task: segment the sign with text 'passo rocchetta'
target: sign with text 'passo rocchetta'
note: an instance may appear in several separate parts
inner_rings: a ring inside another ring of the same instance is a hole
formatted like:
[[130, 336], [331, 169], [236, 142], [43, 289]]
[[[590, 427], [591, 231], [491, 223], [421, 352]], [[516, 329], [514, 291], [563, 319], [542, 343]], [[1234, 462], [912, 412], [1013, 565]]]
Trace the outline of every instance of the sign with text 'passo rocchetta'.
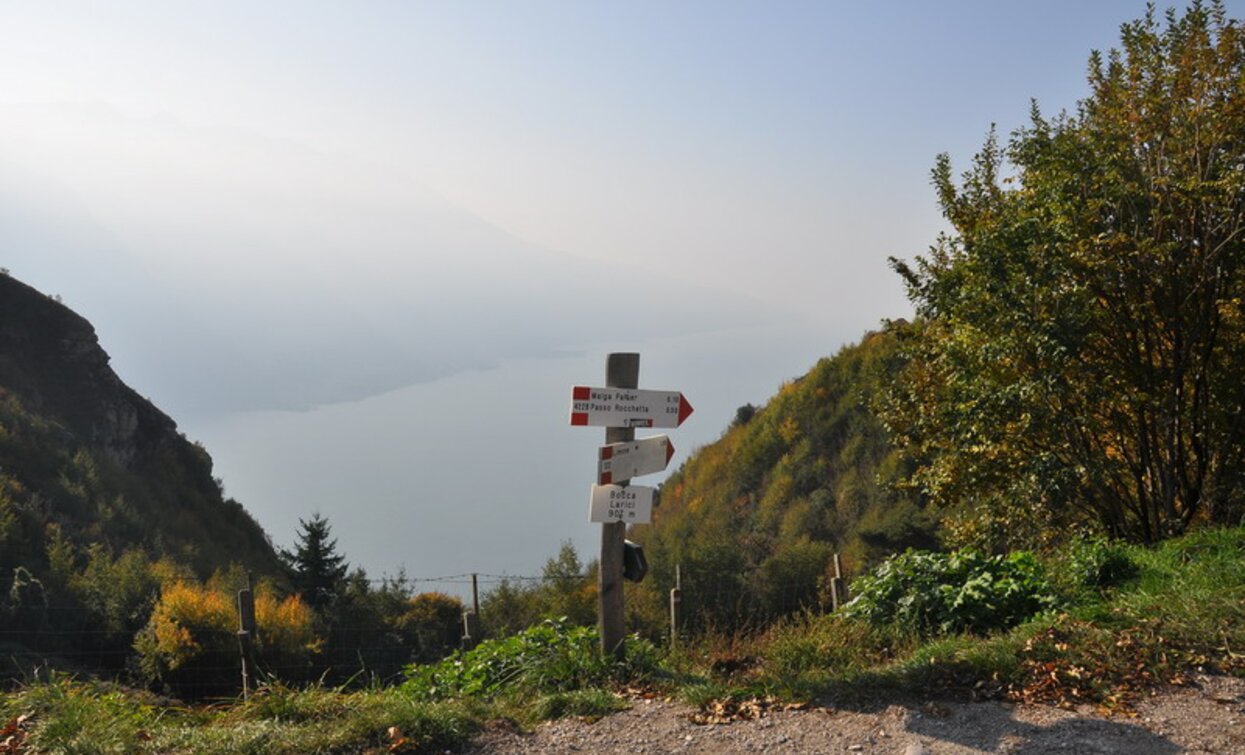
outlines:
[[569, 424], [576, 426], [675, 428], [682, 424], [694, 410], [681, 392], [577, 386], [573, 388]]
[[622, 522], [628, 524], [637, 524], [650, 523], [655, 488], [643, 486], [593, 485], [590, 504], [590, 521], [595, 523]]

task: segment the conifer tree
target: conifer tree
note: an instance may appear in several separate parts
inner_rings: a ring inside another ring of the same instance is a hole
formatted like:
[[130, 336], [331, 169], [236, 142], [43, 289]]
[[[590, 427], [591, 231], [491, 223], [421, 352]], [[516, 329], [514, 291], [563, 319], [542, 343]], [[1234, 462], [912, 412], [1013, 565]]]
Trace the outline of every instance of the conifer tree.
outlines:
[[327, 519], [317, 512], [307, 521], [300, 519], [300, 530], [294, 552], [282, 550], [281, 555], [291, 572], [296, 591], [308, 605], [317, 611], [321, 611], [330, 604], [344, 583], [348, 569], [345, 559], [336, 549], [336, 540], [330, 537], [331, 528]]

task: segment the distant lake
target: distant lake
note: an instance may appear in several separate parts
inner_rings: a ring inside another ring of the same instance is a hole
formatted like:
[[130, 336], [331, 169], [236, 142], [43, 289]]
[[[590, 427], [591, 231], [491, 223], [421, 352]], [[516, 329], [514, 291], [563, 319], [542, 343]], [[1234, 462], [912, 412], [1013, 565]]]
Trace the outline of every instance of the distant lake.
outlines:
[[[340, 552], [375, 578], [402, 569], [415, 580], [465, 573], [535, 575], [566, 539], [572, 541], [585, 562], [598, 556], [599, 526], [588, 522], [588, 500], [602, 428], [570, 428], [567, 418], [571, 385], [603, 385], [606, 349], [556, 358], [506, 360], [493, 369], [472, 371], [351, 402], [300, 412], [250, 412], [187, 424], [185, 432], [208, 447], [228, 493], [242, 502], [280, 546], [292, 545], [299, 519], [318, 511], [330, 519]], [[641, 353], [640, 388], [682, 390], [696, 410], [679, 430], [639, 430], [638, 436], [668, 432], [677, 451], [670, 470], [682, 464], [693, 449], [718, 439], [743, 403], [764, 404], [784, 381], [803, 374], [820, 358], [836, 351], [844, 339], [810, 323], [718, 332], [638, 343], [621, 342], [608, 350]], [[416, 587], [463, 593], [461, 584], [428, 583]], [[666, 474], [636, 479], [637, 484], [657, 485]]]

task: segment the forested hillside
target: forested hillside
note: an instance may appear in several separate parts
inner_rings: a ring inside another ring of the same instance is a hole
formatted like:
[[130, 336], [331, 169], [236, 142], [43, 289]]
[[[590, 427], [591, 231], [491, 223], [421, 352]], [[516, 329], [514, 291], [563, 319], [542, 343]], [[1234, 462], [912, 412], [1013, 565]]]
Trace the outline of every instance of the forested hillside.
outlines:
[[685, 614], [695, 625], [710, 622], [722, 627], [765, 620], [803, 606], [816, 606], [825, 599], [827, 569], [833, 552], [840, 552], [849, 566], [859, 568], [905, 547], [936, 547], [936, 522], [917, 493], [903, 486], [913, 468], [895, 449], [872, 407], [897, 370], [897, 341], [892, 334], [879, 331], [819, 362], [804, 376], [784, 385], [768, 404], [758, 409], [745, 405], [719, 441], [699, 450], [663, 485], [652, 525], [636, 527], [631, 537], [644, 545], [652, 568], [652, 578], [637, 587], [632, 605], [651, 623], [661, 617], [677, 564], [682, 568]]

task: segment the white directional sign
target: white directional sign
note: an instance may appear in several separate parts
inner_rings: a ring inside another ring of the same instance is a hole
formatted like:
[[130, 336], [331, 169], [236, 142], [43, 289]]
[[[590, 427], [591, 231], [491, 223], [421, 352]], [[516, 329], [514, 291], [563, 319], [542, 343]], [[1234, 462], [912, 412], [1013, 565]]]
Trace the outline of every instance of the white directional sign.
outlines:
[[577, 386], [573, 389], [569, 424], [576, 426], [633, 427], [676, 428], [694, 411], [682, 393], [675, 391], [659, 391], [619, 388], [605, 388]]
[[674, 452], [674, 447], [667, 436], [660, 435], [629, 442], [615, 443], [600, 447], [598, 465], [598, 483], [603, 485], [661, 471], [666, 468]]
[[590, 504], [590, 521], [603, 523], [614, 522], [631, 523], [650, 523], [655, 488], [642, 486], [593, 485]]

